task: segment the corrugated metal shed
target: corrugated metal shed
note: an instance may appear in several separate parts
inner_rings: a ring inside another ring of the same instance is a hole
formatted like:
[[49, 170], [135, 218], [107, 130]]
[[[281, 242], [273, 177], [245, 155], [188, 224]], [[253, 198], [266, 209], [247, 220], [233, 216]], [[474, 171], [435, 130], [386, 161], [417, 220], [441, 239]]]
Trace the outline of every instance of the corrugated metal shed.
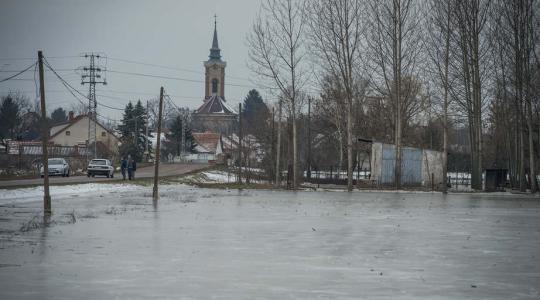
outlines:
[[[403, 186], [422, 186], [431, 185], [433, 180], [434, 186], [439, 186], [442, 182], [442, 152], [421, 149], [409, 147], [402, 147], [401, 178], [401, 182]], [[394, 145], [374, 142], [372, 145], [371, 162], [371, 178], [383, 185], [389, 185], [394, 184], [395, 176], [396, 151]]]

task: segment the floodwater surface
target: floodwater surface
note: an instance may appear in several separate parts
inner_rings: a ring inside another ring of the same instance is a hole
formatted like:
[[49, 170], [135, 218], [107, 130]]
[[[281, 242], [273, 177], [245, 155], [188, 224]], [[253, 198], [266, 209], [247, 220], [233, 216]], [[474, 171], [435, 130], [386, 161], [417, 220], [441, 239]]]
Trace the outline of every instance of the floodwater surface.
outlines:
[[149, 299], [265, 299], [420, 299], [540, 299], [540, 200], [529, 196], [486, 194], [460, 194], [446, 195], [426, 193], [245, 191], [200, 189], [184, 186], [163, 186], [158, 204], [151, 201], [151, 188], [139, 187], [132, 191], [91, 193], [83, 195], [66, 195], [53, 200], [54, 215], [48, 221], [37, 215], [41, 207], [40, 198], [21, 204], [3, 198], [0, 209], [0, 299]]

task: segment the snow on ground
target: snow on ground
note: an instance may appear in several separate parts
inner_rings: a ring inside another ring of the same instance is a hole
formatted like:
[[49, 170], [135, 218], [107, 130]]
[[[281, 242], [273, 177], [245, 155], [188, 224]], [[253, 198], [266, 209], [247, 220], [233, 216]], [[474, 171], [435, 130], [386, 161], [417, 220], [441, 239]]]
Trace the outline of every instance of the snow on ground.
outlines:
[[[113, 191], [117, 192], [130, 191], [135, 191], [138, 189], [143, 189], [143, 187], [130, 184], [114, 184], [92, 183], [86, 184], [64, 185], [57, 186], [57, 185], [50, 186], [50, 191], [51, 197], [61, 197], [59, 196], [69, 197], [75, 195], [83, 195], [87, 196], [93, 194], [104, 193]], [[43, 186], [38, 186], [36, 187], [21, 188], [15, 189], [1, 190], [0, 195], [0, 204], [27, 203], [25, 202], [41, 201], [43, 198]]]
[[215, 170], [211, 171], [202, 172], [202, 175], [208, 180], [202, 180], [206, 183], [225, 183], [234, 182], [235, 180], [235, 175], [224, 171], [220, 171]]

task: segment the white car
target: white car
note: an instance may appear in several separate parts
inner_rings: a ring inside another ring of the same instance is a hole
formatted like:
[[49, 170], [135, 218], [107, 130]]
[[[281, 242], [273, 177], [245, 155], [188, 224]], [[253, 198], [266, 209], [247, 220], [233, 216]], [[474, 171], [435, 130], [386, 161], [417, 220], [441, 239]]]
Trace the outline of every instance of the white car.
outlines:
[[113, 178], [114, 176], [114, 168], [110, 160], [106, 159], [92, 159], [89, 163], [88, 167], [87, 168], [87, 176], [89, 177], [93, 177], [96, 175], [103, 175], [107, 177], [108, 178]]
[[[70, 173], [70, 167], [66, 160], [63, 158], [51, 158], [49, 159], [48, 160], [48, 176], [52, 176], [56, 175], [64, 177], [69, 177]], [[44, 169], [43, 164], [40, 169], [40, 174], [43, 179], [44, 176]]]

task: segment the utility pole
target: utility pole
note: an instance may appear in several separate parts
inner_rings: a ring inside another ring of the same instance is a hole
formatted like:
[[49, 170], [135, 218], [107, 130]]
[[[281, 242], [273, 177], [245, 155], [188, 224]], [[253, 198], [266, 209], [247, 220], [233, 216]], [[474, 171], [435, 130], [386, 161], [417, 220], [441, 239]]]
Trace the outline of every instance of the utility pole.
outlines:
[[89, 159], [89, 148], [92, 142], [94, 146], [93, 153], [94, 158], [97, 158], [97, 141], [96, 137], [97, 109], [97, 103], [96, 99], [95, 88], [96, 84], [101, 84], [106, 85], [107, 83], [105, 79], [100, 82], [101, 76], [102, 68], [96, 65], [95, 60], [101, 58], [100, 54], [88, 53], [83, 56], [90, 59], [90, 63], [89, 67], [83, 67], [84, 74], [81, 77], [81, 84], [84, 85], [85, 83], [89, 84], [88, 105], [88, 117], [89, 121], [88, 126], [87, 157], [87, 162]]
[[150, 155], [149, 154], [149, 127], [149, 102], [147, 99], [146, 117], [146, 130], [145, 135], [146, 133], [145, 146], [145, 150], [146, 160], [148, 163]]
[[308, 137], [307, 161], [307, 178], [310, 179], [311, 179], [311, 128], [310, 124], [311, 108], [311, 97], [308, 97], [308, 135], [307, 139]]
[[154, 161], [155, 169], [154, 176], [153, 199], [157, 201], [159, 197], [158, 188], [159, 167], [160, 159], [160, 141], [162, 117], [163, 104], [163, 100], [164, 88], [162, 87], [161, 86], [160, 93], [159, 109], [158, 116], [158, 124], [156, 141], [156, 145], [155, 162]]
[[42, 158], [43, 162], [44, 184], [44, 212], [46, 215], [50, 215], [52, 211], [51, 206], [51, 199], [49, 191], [48, 161], [48, 141], [49, 131], [47, 123], [44, 81], [43, 58], [42, 51], [38, 51], [39, 76], [40, 84], [40, 90], [41, 112], [42, 134]]
[[239, 139], [238, 150], [239, 148], [238, 157], [239, 162], [238, 179], [238, 183], [242, 184], [242, 177], [241, 179], [242, 173], [242, 105], [243, 104], [239, 103]]

